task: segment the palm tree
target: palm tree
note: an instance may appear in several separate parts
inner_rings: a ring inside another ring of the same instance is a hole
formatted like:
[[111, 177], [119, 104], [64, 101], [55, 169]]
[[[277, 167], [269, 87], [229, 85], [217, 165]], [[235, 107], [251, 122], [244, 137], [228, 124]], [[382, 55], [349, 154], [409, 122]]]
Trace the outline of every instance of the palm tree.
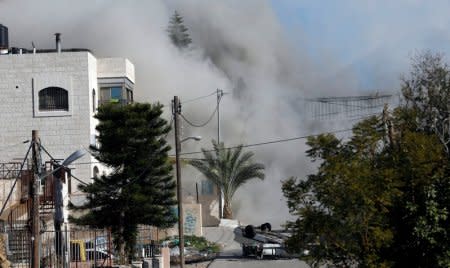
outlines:
[[202, 173], [205, 177], [216, 185], [220, 189], [223, 194], [224, 204], [223, 218], [230, 219], [232, 218], [232, 214], [231, 201], [233, 196], [238, 188], [248, 181], [254, 178], [264, 179], [265, 175], [263, 172], [264, 168], [264, 165], [259, 163], [253, 163], [252, 158], [254, 154], [251, 152], [242, 152], [243, 145], [231, 149], [227, 149], [224, 147], [224, 143], [218, 143], [214, 140], [212, 140], [214, 151], [209, 151], [202, 149], [204, 159], [193, 160], [189, 163]]

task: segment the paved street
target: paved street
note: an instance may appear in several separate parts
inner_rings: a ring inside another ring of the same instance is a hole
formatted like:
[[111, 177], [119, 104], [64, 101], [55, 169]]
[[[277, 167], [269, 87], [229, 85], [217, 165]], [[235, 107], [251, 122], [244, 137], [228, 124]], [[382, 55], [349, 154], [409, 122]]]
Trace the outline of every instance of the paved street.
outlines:
[[273, 268], [271, 267], [278, 268], [309, 268], [309, 266], [305, 263], [295, 259], [289, 260], [262, 260], [238, 259], [216, 259], [208, 268], [230, 268], [228, 267], [237, 268]]
[[210, 268], [227, 268], [225, 267], [239, 268], [243, 267], [248, 268], [266, 267], [287, 268], [295, 267], [302, 268], [308, 268], [309, 266], [305, 263], [296, 259], [270, 260], [258, 260], [250, 258], [242, 258], [242, 253], [241, 244], [246, 238], [242, 237], [240, 230], [227, 227], [208, 227], [203, 229], [205, 238], [210, 241], [215, 242], [221, 245], [223, 249], [219, 257], [208, 266]]

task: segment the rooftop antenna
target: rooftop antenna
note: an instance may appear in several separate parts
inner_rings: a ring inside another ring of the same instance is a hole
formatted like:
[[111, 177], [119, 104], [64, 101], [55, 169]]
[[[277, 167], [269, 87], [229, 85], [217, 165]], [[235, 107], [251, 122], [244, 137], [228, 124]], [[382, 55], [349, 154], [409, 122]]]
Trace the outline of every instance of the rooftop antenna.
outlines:
[[55, 33], [56, 48], [56, 52], [59, 53], [63, 52], [62, 51], [61, 44], [61, 33]]
[[36, 54], [36, 48], [34, 42], [33, 41], [31, 42], [33, 50], [33, 54]]

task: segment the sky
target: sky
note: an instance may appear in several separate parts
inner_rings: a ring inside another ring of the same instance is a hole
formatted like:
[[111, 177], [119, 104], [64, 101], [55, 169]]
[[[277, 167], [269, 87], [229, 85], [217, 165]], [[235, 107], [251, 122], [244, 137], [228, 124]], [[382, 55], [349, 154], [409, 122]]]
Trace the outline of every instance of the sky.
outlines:
[[325, 0], [319, 1], [297, 0], [272, 0], [271, 3], [277, 16], [288, 33], [297, 44], [303, 43], [311, 55], [320, 58], [323, 53], [334, 55], [337, 59], [342, 69], [348, 68], [354, 72], [360, 85], [360, 90], [391, 89], [398, 87], [399, 76], [403, 73], [407, 73], [411, 56], [418, 51], [429, 50], [450, 54], [450, 18], [448, 14], [450, 7], [450, 1], [435, 0], [431, 1], [413, 0], [398, 0], [394, 1], [382, 0]]
[[[136, 75], [135, 99], [144, 102], [159, 102], [165, 105], [165, 117], [170, 122], [170, 102], [176, 94], [183, 103], [182, 114], [196, 125], [206, 121], [217, 105], [212, 94], [218, 87], [226, 92], [220, 104], [221, 141], [227, 146], [259, 143], [351, 128], [355, 121], [344, 116], [323, 120], [313, 116], [305, 98], [367, 95], [377, 92], [398, 94], [400, 87], [400, 75], [408, 74], [411, 57], [416, 53], [428, 49], [450, 55], [449, 39], [450, 35], [450, 2], [442, 0], [425, 1], [413, 0], [335, 0], [310, 1], [304, 0], [225, 0], [219, 1], [187, 0], [122, 1], [116, 0], [39, 0], [0, 0], [0, 23], [9, 26], [10, 46], [30, 48], [32, 40], [38, 48], [54, 48], [54, 33], [61, 32], [63, 48], [82, 47], [91, 49], [96, 57], [126, 57], [135, 65]], [[290, 218], [286, 203], [281, 191], [281, 181], [292, 176], [302, 179], [315, 171], [316, 166], [304, 155], [307, 148], [303, 138], [294, 141], [247, 148], [255, 153], [255, 160], [266, 165], [266, 180], [249, 182], [236, 193], [234, 205], [237, 217], [245, 223], [259, 224], [269, 221], [276, 227]], [[169, 19], [175, 10], [182, 15], [193, 42], [188, 50], [179, 50], [170, 42], [166, 31]], [[183, 152], [197, 152], [202, 148], [211, 149], [211, 140], [217, 136], [217, 121], [213, 120], [203, 128], [196, 128], [183, 121], [183, 136], [200, 135], [204, 137], [199, 143], [183, 142]], [[186, 167], [183, 171], [185, 191], [195, 192], [194, 182], [203, 179], [193, 170]], [[210, 95], [192, 102], [186, 101]]]

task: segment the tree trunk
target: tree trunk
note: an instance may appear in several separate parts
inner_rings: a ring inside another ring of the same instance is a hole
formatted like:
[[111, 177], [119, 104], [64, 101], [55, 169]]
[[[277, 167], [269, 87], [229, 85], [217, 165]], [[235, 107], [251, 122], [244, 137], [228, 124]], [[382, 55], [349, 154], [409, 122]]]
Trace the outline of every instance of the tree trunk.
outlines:
[[231, 205], [229, 201], [225, 200], [224, 202], [223, 213], [223, 218], [226, 219], [232, 219], [233, 217], [232, 212]]
[[123, 238], [124, 238], [124, 224], [125, 212], [123, 211], [121, 211], [120, 218], [120, 225], [119, 229], [120, 235], [119, 242], [120, 240], [119, 247], [119, 264], [123, 265], [127, 264], [127, 256], [125, 250], [125, 242]]

